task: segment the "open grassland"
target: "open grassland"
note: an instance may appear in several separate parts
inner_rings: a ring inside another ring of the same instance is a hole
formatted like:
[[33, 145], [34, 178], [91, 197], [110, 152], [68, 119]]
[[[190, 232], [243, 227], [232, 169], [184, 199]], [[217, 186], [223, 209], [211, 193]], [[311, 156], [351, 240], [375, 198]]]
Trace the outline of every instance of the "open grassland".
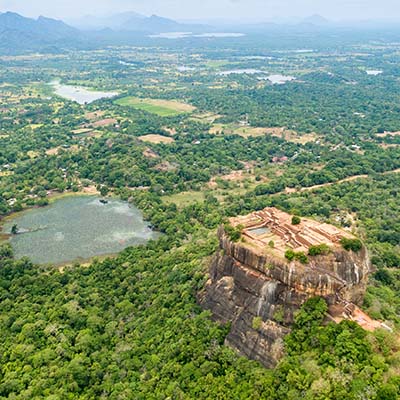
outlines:
[[391, 132], [377, 133], [376, 136], [380, 138], [386, 137], [390, 136], [388, 137], [400, 136], [400, 131], [396, 131], [398, 132]]
[[73, 145], [69, 147], [62, 147], [60, 146], [46, 150], [46, 154], [50, 156], [54, 155], [58, 155], [60, 152], [60, 151], [77, 153], [80, 149], [78, 145]]
[[44, 126], [43, 124], [30, 124], [29, 127], [30, 129], [35, 130], [40, 128]]
[[198, 122], [207, 123], [214, 123], [215, 120], [221, 117], [221, 115], [212, 113], [201, 113], [199, 114], [194, 114], [190, 119], [190, 120]]
[[[224, 203], [230, 196], [240, 196], [252, 190], [261, 183], [269, 181], [265, 177], [259, 182], [254, 180], [250, 181], [247, 179], [248, 175], [244, 172], [242, 177], [238, 172], [235, 172], [230, 175], [215, 177], [200, 190], [196, 191], [194, 190], [161, 197], [166, 204], [173, 203], [179, 208], [198, 202], [204, 202], [207, 194], [210, 194], [217, 199], [220, 203]], [[234, 177], [237, 173], [237, 177], [235, 180]], [[246, 180], [246, 182], [242, 181], [242, 178]]]
[[28, 151], [27, 154], [30, 159], [34, 159], [38, 157], [40, 153], [36, 151]]
[[143, 99], [132, 97], [127, 97], [116, 100], [115, 103], [122, 106], [130, 106], [134, 108], [142, 110], [158, 115], [162, 117], [169, 117], [178, 115], [184, 113], [192, 113], [196, 108], [188, 104], [170, 100], [152, 99]]
[[178, 207], [182, 207], [198, 202], [203, 202], [205, 199], [205, 193], [202, 191], [186, 191], [188, 192], [183, 192], [167, 196], [165, 196], [162, 198], [165, 203], [173, 203], [177, 205]]
[[[212, 126], [209, 132], [212, 134], [222, 134], [220, 133], [231, 135], [235, 134], [244, 137], [255, 137], [262, 136], [268, 134], [268, 128], [258, 127], [243, 126], [239, 124], [219, 124], [217, 123]], [[278, 130], [282, 128], [276, 128]]]
[[144, 135], [139, 137], [139, 141], [140, 140], [144, 142], [156, 144], [162, 143], [166, 144], [170, 144], [174, 142], [174, 139], [172, 138], [156, 134], [147, 134], [149, 135]]
[[252, 137], [257, 137], [267, 135], [278, 137], [290, 142], [303, 144], [316, 141], [318, 139], [318, 135], [315, 133], [303, 134], [299, 134], [295, 131], [289, 130], [283, 127], [257, 127], [245, 126], [238, 124], [222, 124], [216, 123], [210, 128], [209, 133], [214, 134], [239, 135], [245, 138]]

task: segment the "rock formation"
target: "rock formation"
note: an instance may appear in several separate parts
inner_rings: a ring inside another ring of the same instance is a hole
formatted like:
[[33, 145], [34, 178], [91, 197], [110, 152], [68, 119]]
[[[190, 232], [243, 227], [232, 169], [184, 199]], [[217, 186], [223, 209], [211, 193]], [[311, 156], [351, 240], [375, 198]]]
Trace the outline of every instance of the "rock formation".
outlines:
[[[230, 220], [231, 226], [241, 229], [241, 239], [237, 243], [231, 240], [223, 226], [218, 231], [220, 247], [211, 264], [209, 280], [204, 291], [200, 296], [200, 302], [204, 308], [211, 310], [215, 319], [223, 323], [230, 323], [231, 327], [226, 342], [244, 355], [261, 362], [268, 367], [272, 367], [277, 363], [283, 352], [283, 338], [289, 331], [294, 319], [294, 314], [309, 297], [318, 296], [325, 298], [332, 310], [332, 320], [351, 319], [355, 309], [362, 325], [360, 314], [357, 305], [361, 303], [366, 288], [370, 265], [368, 254], [363, 246], [359, 252], [345, 251], [339, 242], [343, 238], [354, 238], [351, 234], [335, 227], [308, 219], [302, 219], [299, 225], [291, 225], [291, 216], [274, 208], [268, 208], [245, 217], [234, 218]], [[295, 260], [289, 262], [285, 256], [285, 250], [302, 251], [307, 254], [310, 247], [323, 243], [329, 246], [329, 251], [317, 256], [308, 256], [308, 263]]]

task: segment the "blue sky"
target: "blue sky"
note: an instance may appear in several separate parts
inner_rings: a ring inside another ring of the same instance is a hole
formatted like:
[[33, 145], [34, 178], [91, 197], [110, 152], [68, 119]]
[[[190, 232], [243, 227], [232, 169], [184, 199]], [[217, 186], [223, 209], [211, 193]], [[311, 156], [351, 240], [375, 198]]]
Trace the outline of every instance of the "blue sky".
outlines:
[[86, 15], [101, 15], [125, 11], [136, 11], [147, 15], [156, 14], [179, 19], [203, 19], [269, 20], [279, 17], [302, 17], [314, 14], [319, 14], [331, 19], [342, 20], [383, 19], [387, 18], [400, 20], [400, 0], [265, 0], [0, 0], [0, 11], [14, 11], [29, 16], [47, 15], [52, 17], [65, 18]]

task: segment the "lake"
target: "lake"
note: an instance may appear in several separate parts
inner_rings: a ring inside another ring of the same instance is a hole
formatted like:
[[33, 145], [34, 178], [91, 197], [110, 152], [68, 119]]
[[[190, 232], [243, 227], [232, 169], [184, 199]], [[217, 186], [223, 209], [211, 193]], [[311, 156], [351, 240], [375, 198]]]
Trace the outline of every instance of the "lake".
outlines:
[[148, 223], [144, 221], [140, 211], [126, 202], [113, 199], [109, 199], [107, 204], [102, 204], [98, 196], [70, 196], [56, 201], [47, 207], [28, 210], [6, 222], [2, 230], [6, 233], [10, 233], [12, 226], [17, 223], [20, 233], [11, 237], [10, 241], [17, 258], [27, 256], [35, 263], [44, 264], [48, 263], [57, 264], [86, 260], [93, 257], [118, 253], [128, 246], [143, 245], [151, 239], [156, 239], [160, 234], [151, 230]]
[[120, 93], [116, 92], [106, 92], [90, 90], [86, 88], [77, 86], [66, 85], [62, 84], [58, 81], [54, 81], [49, 84], [54, 88], [55, 94], [66, 99], [74, 101], [80, 104], [88, 104], [97, 100], [104, 98], [109, 98], [117, 96]]
[[292, 76], [288, 76], [279, 74], [272, 74], [274, 75], [270, 75], [265, 78], [258, 78], [261, 80], [267, 80], [271, 82], [272, 84], [276, 84], [281, 85], [291, 81], [295, 80], [296, 78]]
[[258, 69], [246, 68], [248, 69], [245, 68], [241, 69], [234, 69], [225, 71], [221, 71], [217, 73], [217, 75], [224, 76], [228, 76], [234, 74], [246, 74], [250, 75], [261, 74], [265, 73], [265, 72]]
[[[265, 75], [268, 73], [259, 69], [247, 68], [243, 68], [241, 69], [235, 69], [223, 71], [218, 72], [217, 75], [222, 76], [227, 76], [235, 74], [259, 75]], [[295, 80], [296, 78], [292, 76], [283, 75], [279, 74], [272, 74], [267, 76], [259, 76], [258, 79], [261, 80], [267, 80], [273, 84], [281, 85], [291, 81]]]
[[196, 35], [192, 35], [195, 37], [204, 38], [236, 38], [243, 37], [246, 35], [243, 33], [238, 33], [232, 32], [234, 33], [228, 32], [219, 32], [215, 33], [204, 33]]
[[182, 66], [178, 66], [177, 69], [180, 72], [185, 72], [194, 71], [197, 69], [193, 67]]
[[236, 38], [246, 36], [242, 33], [220, 32], [212, 33], [208, 33], [195, 34], [191, 32], [164, 32], [164, 33], [149, 35], [150, 38], [176, 39], [191, 38]]

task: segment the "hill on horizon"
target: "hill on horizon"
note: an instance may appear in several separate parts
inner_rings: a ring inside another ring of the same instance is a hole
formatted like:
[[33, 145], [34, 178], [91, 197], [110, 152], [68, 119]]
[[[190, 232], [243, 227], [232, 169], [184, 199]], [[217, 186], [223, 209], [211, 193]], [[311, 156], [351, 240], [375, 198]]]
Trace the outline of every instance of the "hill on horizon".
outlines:
[[62, 21], [41, 16], [36, 19], [25, 17], [13, 12], [0, 13], [0, 53], [5, 54], [16, 54], [23, 53], [28, 51], [32, 52], [37, 51], [57, 52], [61, 51], [65, 48], [78, 46], [82, 42], [83, 38], [80, 31], [66, 24]]
[[108, 17], [99, 17], [87, 16], [79, 20], [73, 21], [74, 27], [60, 20], [40, 16], [36, 19], [25, 17], [17, 13], [8, 11], [0, 14], [0, 54], [11, 55], [37, 52], [48, 53], [57, 53], [72, 49], [86, 49], [100, 46], [105, 43], [109, 44], [118, 43], [131, 43], [137, 37], [167, 32], [186, 31], [197, 33], [214, 30], [213, 28], [205, 25], [185, 24], [166, 18], [155, 15], [149, 17], [133, 12], [123, 13]]
[[169, 18], [162, 17], [154, 14], [150, 16], [146, 16], [135, 12], [125, 12], [103, 17], [99, 17], [91, 15], [76, 19], [72, 19], [67, 21], [73, 26], [79, 29], [86, 30], [98, 30], [111, 29], [115, 31], [124, 31], [148, 33], [161, 33], [187, 30], [199, 32], [205, 29], [206, 25], [181, 23]]

